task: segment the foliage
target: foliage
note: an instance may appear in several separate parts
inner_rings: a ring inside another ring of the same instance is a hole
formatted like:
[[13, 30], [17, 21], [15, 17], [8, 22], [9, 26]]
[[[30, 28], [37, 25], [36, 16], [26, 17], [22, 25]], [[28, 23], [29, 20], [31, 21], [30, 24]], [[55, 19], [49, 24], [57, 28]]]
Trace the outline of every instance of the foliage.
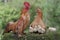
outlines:
[[17, 20], [19, 17], [20, 16], [18, 10], [14, 8], [8, 6], [8, 5], [6, 6], [0, 6], [0, 27], [6, 26], [5, 25], [6, 23], [10, 21]]

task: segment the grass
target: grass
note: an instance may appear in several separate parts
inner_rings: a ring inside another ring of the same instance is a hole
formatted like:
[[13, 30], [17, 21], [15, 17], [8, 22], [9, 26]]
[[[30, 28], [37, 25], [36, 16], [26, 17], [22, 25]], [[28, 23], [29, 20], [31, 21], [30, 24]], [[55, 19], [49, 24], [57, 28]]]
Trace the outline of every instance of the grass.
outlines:
[[41, 34], [29, 33], [30, 32], [27, 33], [21, 37], [19, 38], [15, 35], [16, 36], [12, 36], [12, 33], [7, 33], [4, 35], [3, 36], [1, 40], [60, 40], [60, 33], [58, 32], [46, 32], [45, 34]]

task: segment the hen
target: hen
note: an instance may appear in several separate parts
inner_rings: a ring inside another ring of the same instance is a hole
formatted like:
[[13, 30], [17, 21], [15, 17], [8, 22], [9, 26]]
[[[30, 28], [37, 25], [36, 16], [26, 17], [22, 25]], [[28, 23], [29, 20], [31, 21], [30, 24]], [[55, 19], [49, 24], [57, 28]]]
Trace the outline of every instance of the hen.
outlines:
[[30, 23], [29, 31], [32, 32], [44, 33], [45, 31], [46, 26], [45, 25], [42, 19], [42, 15], [43, 17], [42, 12], [40, 8], [37, 8], [37, 14], [35, 18], [31, 24]]
[[24, 31], [29, 23], [30, 21], [30, 16], [29, 12], [28, 12], [30, 8], [30, 4], [28, 2], [24, 2], [24, 8], [22, 9], [20, 18], [15, 22], [9, 22], [6, 27], [6, 28], [3, 33], [3, 34], [6, 33], [10, 32], [11, 31], [14, 33], [18, 33], [16, 34], [21, 35], [25, 32]]

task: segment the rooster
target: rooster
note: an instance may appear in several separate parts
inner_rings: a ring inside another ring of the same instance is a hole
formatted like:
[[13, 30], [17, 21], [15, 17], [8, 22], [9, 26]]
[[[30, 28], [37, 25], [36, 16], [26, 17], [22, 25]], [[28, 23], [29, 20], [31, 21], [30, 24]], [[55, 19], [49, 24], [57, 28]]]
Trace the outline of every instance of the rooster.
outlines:
[[37, 14], [35, 18], [31, 24], [30, 23], [29, 31], [32, 32], [44, 33], [45, 31], [46, 26], [45, 25], [42, 19], [42, 15], [43, 17], [42, 12], [40, 8], [37, 8], [37, 13], [35, 14]]
[[13, 33], [17, 33], [18, 35], [18, 36], [23, 34], [25, 29], [26, 29], [26, 28], [30, 21], [30, 16], [29, 12], [28, 12], [30, 8], [30, 4], [28, 2], [24, 2], [24, 8], [22, 9], [20, 18], [15, 22], [9, 22], [6, 27], [6, 28], [3, 33], [3, 34], [6, 33], [10, 32], [11, 30]]

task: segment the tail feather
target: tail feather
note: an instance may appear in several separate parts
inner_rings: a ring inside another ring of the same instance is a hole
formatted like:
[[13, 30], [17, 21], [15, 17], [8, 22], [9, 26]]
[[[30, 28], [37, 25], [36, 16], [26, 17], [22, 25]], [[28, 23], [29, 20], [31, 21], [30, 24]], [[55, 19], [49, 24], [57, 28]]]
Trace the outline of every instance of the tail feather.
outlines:
[[5, 29], [2, 34], [3, 35], [6, 33], [10, 32], [9, 28], [10, 24], [11, 23], [8, 23], [5, 28]]

